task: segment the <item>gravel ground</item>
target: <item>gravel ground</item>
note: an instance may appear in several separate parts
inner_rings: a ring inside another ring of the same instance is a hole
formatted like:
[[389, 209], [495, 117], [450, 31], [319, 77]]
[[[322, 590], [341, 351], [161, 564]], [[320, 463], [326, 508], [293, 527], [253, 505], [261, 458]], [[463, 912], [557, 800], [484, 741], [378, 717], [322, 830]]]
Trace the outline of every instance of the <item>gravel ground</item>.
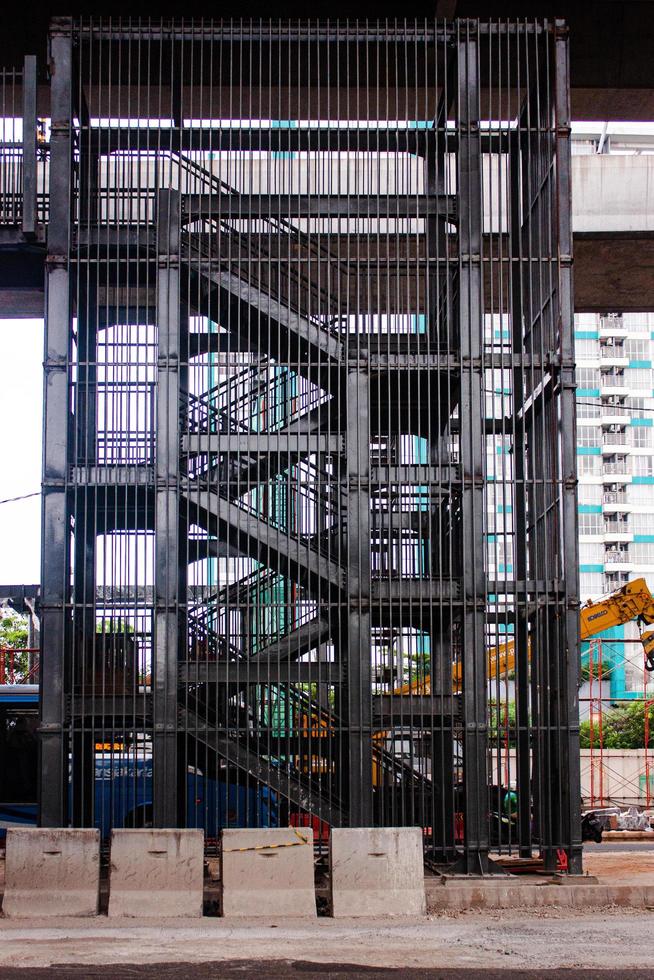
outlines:
[[[193, 976], [202, 979], [215, 977], [394, 976], [460, 978], [483, 975], [485, 980], [494, 976], [492, 971], [522, 971], [524, 977], [548, 977], [547, 971], [574, 970], [563, 975], [568, 977], [597, 977], [598, 971], [614, 971], [614, 976], [651, 976], [654, 958], [653, 913], [616, 908], [583, 913], [563, 909], [532, 910], [531, 913], [518, 915], [514, 911], [456, 913], [424, 920], [330, 920], [299, 921], [203, 920], [199, 925], [173, 920], [164, 927], [148, 921], [118, 923], [115, 920], [62, 920], [47, 927], [19, 920], [0, 921], [0, 978], [163, 978]], [[513, 980], [522, 974], [510, 973]]]
[[[479, 969], [380, 969], [373, 967], [361, 967], [348, 963], [319, 966], [308, 961], [286, 960], [252, 961], [237, 960], [203, 964], [183, 963], [148, 966], [131, 964], [120, 967], [85, 967], [65, 966], [43, 969], [24, 969], [8, 968], [0, 971], [1, 980], [97, 980], [187, 980], [190, 976], [195, 980], [262, 980], [304, 980], [315, 977], [324, 980], [331, 978], [360, 978], [364, 980], [469, 980], [477, 980], [481, 976]], [[624, 972], [620, 970], [601, 971], [593, 970], [558, 970], [550, 971], [502, 969], [483, 970], [483, 980], [624, 980]], [[630, 971], [629, 980], [649, 980], [652, 971], [646, 970]]]

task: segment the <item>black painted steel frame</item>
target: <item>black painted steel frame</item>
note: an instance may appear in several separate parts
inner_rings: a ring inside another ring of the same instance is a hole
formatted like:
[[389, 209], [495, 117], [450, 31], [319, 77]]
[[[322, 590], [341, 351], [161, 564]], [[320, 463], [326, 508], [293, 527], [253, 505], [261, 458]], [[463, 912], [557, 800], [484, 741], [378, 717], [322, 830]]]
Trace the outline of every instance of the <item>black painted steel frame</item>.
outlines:
[[[490, 852], [529, 854], [538, 846], [551, 868], [565, 850], [572, 871], [581, 869], [577, 696], [577, 584], [567, 40], [564, 24], [556, 23], [401, 22], [328, 24], [61, 21], [50, 32], [52, 111], [46, 331], [42, 605], [41, 821], [44, 825], [134, 823], [203, 826], [210, 837], [229, 824], [312, 823], [318, 839], [333, 825], [421, 825], [429, 858], [487, 872]], [[98, 786], [122, 797], [107, 814]]]

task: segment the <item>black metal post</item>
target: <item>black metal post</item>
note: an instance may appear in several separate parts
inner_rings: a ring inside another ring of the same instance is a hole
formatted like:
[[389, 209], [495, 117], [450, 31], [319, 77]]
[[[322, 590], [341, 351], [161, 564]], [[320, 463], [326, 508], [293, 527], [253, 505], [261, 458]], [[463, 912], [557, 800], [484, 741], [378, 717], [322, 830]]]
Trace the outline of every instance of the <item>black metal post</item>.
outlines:
[[177, 698], [180, 603], [186, 599], [180, 595], [180, 497], [178, 479], [180, 460], [180, 432], [179, 415], [180, 393], [180, 194], [173, 190], [161, 190], [158, 197], [157, 222], [157, 323], [158, 329], [157, 406], [155, 446], [156, 461], [155, 572], [155, 609], [153, 687], [154, 691], [153, 816], [155, 827], [175, 827], [178, 822], [178, 765]]
[[460, 410], [462, 481], [463, 642], [462, 657], [463, 664], [465, 868], [467, 872], [486, 872], [488, 868], [488, 791], [487, 780], [486, 655], [484, 629], [486, 594], [485, 572], [479, 558], [484, 552], [483, 525], [484, 501], [484, 422], [482, 344], [482, 183], [479, 120], [480, 110], [479, 93], [477, 23], [462, 20], [458, 25], [458, 94], [457, 98], [459, 141], [458, 168], [459, 224], [459, 319], [461, 370]]
[[37, 123], [36, 108], [36, 58], [33, 54], [24, 57], [23, 80], [23, 130], [22, 139], [23, 145], [22, 228], [23, 234], [31, 236], [35, 233], [36, 225], [37, 184], [36, 177], [36, 169], [37, 165], [36, 156], [37, 137], [36, 128]]
[[519, 585], [514, 594], [514, 604], [516, 621], [514, 634], [516, 707], [515, 714], [517, 753], [516, 758], [518, 802], [518, 845], [520, 856], [531, 856], [531, 745], [529, 715], [529, 635], [527, 575], [527, 493], [525, 455], [526, 449], [524, 405], [526, 386], [525, 370], [522, 365], [524, 357], [524, 326], [525, 276], [521, 218], [522, 204], [526, 197], [523, 193], [523, 175], [521, 169], [521, 141], [519, 132], [510, 138], [509, 147], [510, 241], [511, 268], [510, 277], [512, 348], [517, 363], [512, 374], [512, 413], [514, 486], [513, 497], [513, 522], [515, 549], [515, 577]]
[[370, 512], [369, 453], [369, 373], [359, 364], [349, 370], [347, 376], [347, 518], [348, 522], [347, 579], [348, 610], [346, 684], [349, 747], [347, 777], [350, 826], [371, 826], [373, 822], [373, 802], [370, 598], [370, 545], [369, 516]]
[[563, 20], [555, 23], [555, 114], [556, 136], [556, 200], [558, 235], [558, 286], [561, 363], [560, 368], [560, 395], [562, 524], [562, 562], [565, 587], [564, 623], [555, 659], [556, 675], [552, 678], [557, 687], [551, 693], [557, 704], [557, 720], [561, 733], [557, 743], [558, 752], [549, 771], [552, 790], [560, 777], [561, 793], [556, 841], [567, 850], [569, 872], [580, 875], [582, 867], [581, 812], [578, 685], [579, 681], [579, 564], [577, 502], [574, 327], [574, 308], [572, 274], [570, 99], [568, 31]]
[[69, 430], [68, 378], [71, 330], [71, 302], [69, 248], [70, 238], [72, 157], [71, 120], [72, 22], [63, 18], [55, 22], [51, 35], [51, 113], [50, 225], [48, 240], [46, 321], [45, 328], [41, 603], [42, 652], [40, 674], [40, 728], [41, 750], [39, 819], [42, 826], [65, 826], [67, 822], [68, 741], [65, 725], [65, 690], [67, 671], [67, 647], [70, 631], [68, 622], [70, 525], [66, 496]]

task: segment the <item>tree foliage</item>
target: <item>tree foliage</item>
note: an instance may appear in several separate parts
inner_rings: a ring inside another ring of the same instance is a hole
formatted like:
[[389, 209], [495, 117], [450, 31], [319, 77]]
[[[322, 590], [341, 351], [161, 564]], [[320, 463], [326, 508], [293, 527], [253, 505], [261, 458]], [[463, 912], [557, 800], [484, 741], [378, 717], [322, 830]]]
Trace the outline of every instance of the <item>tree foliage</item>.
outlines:
[[492, 697], [489, 701], [489, 739], [492, 745], [497, 745], [498, 740], [502, 743], [508, 737], [509, 748], [516, 745], [516, 706], [514, 701], [506, 702], [499, 702]]
[[24, 680], [29, 669], [28, 661], [29, 655], [25, 652], [21, 652], [12, 656], [4, 651], [11, 650], [24, 650], [28, 642], [28, 618], [11, 609], [0, 609], [0, 654], [4, 661], [4, 666], [12, 682]]
[[2, 609], [0, 612], [0, 648], [9, 649], [19, 649], [27, 646], [28, 638], [28, 618], [11, 609]]
[[[645, 705], [643, 701], [635, 701], [631, 704], [617, 706], [603, 713], [602, 720], [602, 744], [604, 748], [613, 749], [639, 749], [645, 747]], [[580, 748], [590, 748], [590, 721], [585, 721], [580, 726]], [[649, 729], [648, 748], [654, 746], [654, 705], [649, 705], [648, 709], [649, 719]], [[599, 731], [597, 722], [594, 722], [594, 746], [599, 746]]]

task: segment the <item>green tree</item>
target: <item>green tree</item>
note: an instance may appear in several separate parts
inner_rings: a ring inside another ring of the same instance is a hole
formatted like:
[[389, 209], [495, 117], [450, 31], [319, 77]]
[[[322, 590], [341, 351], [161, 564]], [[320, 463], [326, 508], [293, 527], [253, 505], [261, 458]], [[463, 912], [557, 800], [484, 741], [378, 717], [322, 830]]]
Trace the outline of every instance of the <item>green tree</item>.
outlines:
[[[1, 609], [0, 614], [0, 653], [5, 669], [13, 669], [16, 681], [24, 680], [28, 672], [28, 655], [24, 650], [28, 642], [28, 618], [11, 609]], [[5, 651], [21, 650], [21, 652], [12, 656]]]
[[[631, 704], [617, 706], [604, 713], [602, 719], [602, 743], [604, 748], [613, 749], [639, 749], [645, 747], [645, 706], [643, 701], [636, 701]], [[590, 748], [590, 721], [583, 721], [580, 726], [580, 748]], [[648, 709], [649, 719], [649, 730], [648, 747], [654, 747], [654, 705], [650, 705]], [[599, 745], [599, 730], [596, 722], [594, 728], [594, 746]]]
[[498, 740], [503, 741], [508, 731], [509, 746], [515, 746], [516, 722], [516, 709], [515, 702], [511, 701], [507, 704], [500, 702], [499, 705], [496, 699], [492, 698], [488, 702], [489, 725], [489, 740], [491, 744], [496, 745]]

